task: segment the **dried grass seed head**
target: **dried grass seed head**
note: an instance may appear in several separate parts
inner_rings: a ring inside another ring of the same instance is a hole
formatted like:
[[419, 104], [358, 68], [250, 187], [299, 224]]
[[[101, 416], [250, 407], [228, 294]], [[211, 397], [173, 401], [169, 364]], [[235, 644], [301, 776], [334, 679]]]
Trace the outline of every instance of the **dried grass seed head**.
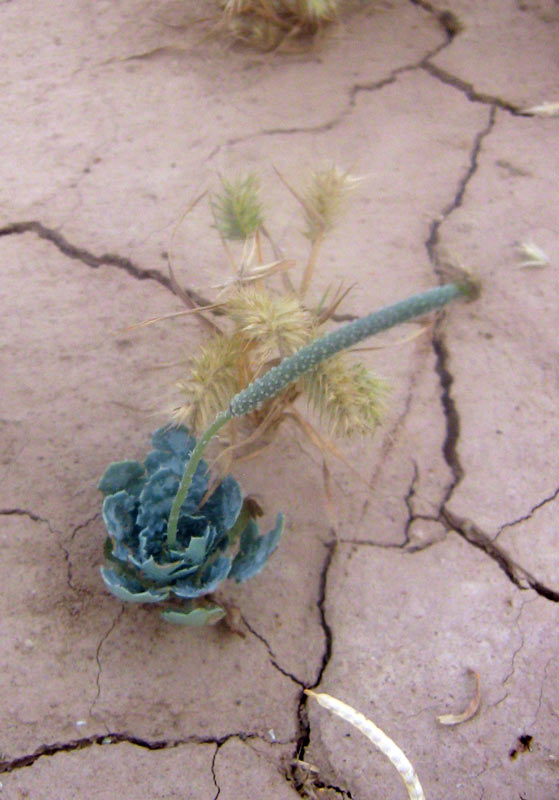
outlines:
[[283, 5], [290, 9], [296, 18], [302, 22], [318, 24], [329, 22], [336, 18], [340, 5], [339, 0], [284, 0]]
[[222, 178], [222, 191], [214, 196], [210, 202], [216, 225], [223, 239], [244, 241], [257, 232], [262, 226], [264, 221], [262, 204], [259, 195], [259, 180], [254, 174], [249, 174], [244, 177], [228, 181]]
[[284, 39], [286, 35], [284, 28], [271, 20], [253, 14], [244, 14], [228, 18], [227, 23], [228, 32], [236, 39], [264, 52], [272, 50], [278, 47]]
[[372, 434], [382, 419], [388, 387], [384, 381], [375, 376], [361, 364], [350, 364], [344, 355], [338, 355], [323, 362], [314, 370], [303, 378], [302, 385], [310, 404], [318, 414], [322, 422], [328, 426], [333, 435], [347, 437]]
[[196, 434], [203, 432], [217, 415], [228, 407], [230, 399], [240, 390], [238, 366], [242, 344], [238, 338], [218, 335], [208, 342], [197, 355], [189, 359], [189, 371], [188, 376], [176, 383], [181, 396], [181, 403], [174, 410], [172, 415], [175, 422], [185, 425]]
[[263, 362], [272, 358], [290, 356], [310, 340], [313, 330], [313, 317], [301, 304], [299, 300], [294, 294], [276, 295], [263, 288], [244, 287], [236, 292], [227, 299], [226, 309], [229, 317], [234, 321], [238, 334], [253, 344], [258, 358]]
[[320, 235], [332, 229], [339, 219], [345, 208], [348, 198], [362, 179], [351, 174], [334, 165], [314, 171], [311, 175], [308, 185], [303, 195], [306, 222], [307, 226], [306, 235], [314, 242]]

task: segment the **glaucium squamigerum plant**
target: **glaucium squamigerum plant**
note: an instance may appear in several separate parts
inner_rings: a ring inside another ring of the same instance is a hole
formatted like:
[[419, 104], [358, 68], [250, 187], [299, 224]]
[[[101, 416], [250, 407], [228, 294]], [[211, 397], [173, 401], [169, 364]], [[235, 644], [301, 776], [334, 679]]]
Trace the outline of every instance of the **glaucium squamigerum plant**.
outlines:
[[208, 465], [203, 461], [199, 461], [186, 499], [180, 510], [175, 541], [170, 547], [166, 537], [169, 514], [189, 457], [196, 443], [184, 427], [157, 430], [152, 437], [153, 448], [143, 464], [135, 460], [110, 464], [98, 486], [104, 494], [103, 517], [108, 533], [102, 577], [108, 589], [123, 602], [154, 603], [164, 607], [162, 614], [167, 621], [197, 626], [216, 622], [225, 615], [224, 607], [203, 598], [213, 592], [226, 577], [241, 582], [258, 573], [276, 546], [283, 529], [283, 516], [279, 514], [274, 528], [265, 536], [260, 536], [257, 524], [243, 505], [242, 492], [237, 482], [230, 474], [224, 478], [206, 500], [209, 481]]
[[[212, 481], [202, 455], [208, 444], [223, 428], [229, 438], [223, 461], [229, 466], [242, 448], [258, 446], [266, 436], [274, 434], [283, 420], [291, 417], [320, 449], [338, 452], [292, 405], [303, 393], [336, 434], [372, 433], [378, 422], [384, 385], [360, 365], [348, 362], [342, 352], [381, 331], [441, 308], [456, 297], [477, 297], [478, 288], [468, 275], [459, 274], [453, 281], [384, 308], [325, 333], [322, 328], [333, 315], [346, 294], [340, 289], [313, 308], [305, 299], [316, 264], [319, 247], [338, 216], [356, 179], [334, 167], [315, 172], [303, 194], [293, 192], [302, 205], [311, 248], [298, 289], [287, 272], [295, 265], [276, 254], [273, 262], [264, 261], [262, 253], [265, 232], [257, 182], [253, 175], [224, 185], [222, 193], [212, 200], [215, 223], [224, 241], [242, 241], [241, 257], [216, 304], [189, 309], [201, 314], [209, 308], [222, 311], [227, 327], [211, 323], [217, 333], [189, 362], [189, 375], [178, 384], [184, 401], [174, 409], [175, 427], [159, 429], [153, 436], [153, 449], [144, 461], [120, 461], [109, 466], [98, 486], [104, 494], [103, 517], [108, 532], [102, 576], [109, 591], [125, 602], [160, 604], [165, 620], [190, 625], [215, 624], [226, 612], [212, 594], [227, 577], [243, 582], [259, 572], [277, 545], [285, 523], [280, 513], [272, 530], [262, 537], [255, 520], [258, 512], [248, 498], [243, 501], [239, 485], [229, 474]], [[266, 281], [278, 274], [283, 278], [283, 294], [267, 286]], [[191, 297], [179, 287], [170, 271], [178, 295], [192, 306]], [[239, 425], [242, 419], [249, 421], [249, 431]], [[225, 248], [234, 266], [229, 245]]]

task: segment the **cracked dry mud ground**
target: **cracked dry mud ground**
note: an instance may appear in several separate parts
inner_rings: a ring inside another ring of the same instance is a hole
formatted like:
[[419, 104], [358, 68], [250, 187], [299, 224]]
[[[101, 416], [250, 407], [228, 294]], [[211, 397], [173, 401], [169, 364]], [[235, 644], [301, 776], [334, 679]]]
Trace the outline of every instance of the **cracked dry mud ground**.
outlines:
[[[81, 798], [296, 798], [298, 789], [287, 780], [294, 755], [318, 767], [323, 797], [400, 799], [404, 791], [383, 757], [304, 698], [303, 687], [317, 686], [358, 707], [390, 734], [413, 760], [428, 798], [553, 800], [559, 796], [559, 610], [557, 408], [559, 120], [524, 116], [521, 109], [557, 99], [559, 10], [556, 0], [448, 1], [465, 26], [456, 36], [431, 2], [381, 2], [354, 14], [315, 53], [265, 58], [226, 45], [182, 24], [202, 15], [202, 5], [152, 0], [111, 2], [0, 2], [0, 55], [3, 97], [0, 174], [0, 259], [3, 293], [0, 535], [2, 542], [0, 766], [3, 798], [42, 800]], [[455, 307], [425, 338], [364, 356], [394, 386], [386, 423], [374, 442], [349, 444], [345, 451], [366, 478], [361, 484], [339, 464], [331, 464], [338, 528], [336, 543], [324, 503], [319, 459], [286, 429], [266, 455], [236, 472], [269, 512], [289, 510], [285, 539], [264, 572], [246, 586], [227, 589], [246, 621], [244, 640], [219, 628], [188, 633], [167, 625], [147, 608], [124, 608], [103, 590], [98, 573], [104, 539], [96, 481], [111, 459], [142, 456], [172, 375], [151, 368], [187, 354], [205, 333], [193, 318], [124, 334], [126, 324], [180, 308], [169, 287], [165, 254], [170, 252], [180, 282], [195, 293], [222, 279], [227, 269], [202, 204], [176, 228], [191, 200], [223, 174], [258, 169], [268, 193], [269, 224], [289, 257], [302, 250], [295, 209], [273, 175], [272, 164], [291, 178], [318, 159], [333, 159], [368, 177], [352, 211], [324, 248], [315, 294], [341, 279], [359, 284], [342, 311], [355, 315], [437, 282], [446, 251], [479, 273], [485, 291], [476, 305]], [[473, 719], [452, 729], [437, 725], [436, 715], [464, 708], [471, 693], [467, 667], [481, 675], [482, 707]], [[550, 266], [537, 272], [515, 268], [514, 244], [532, 239], [550, 256]]]

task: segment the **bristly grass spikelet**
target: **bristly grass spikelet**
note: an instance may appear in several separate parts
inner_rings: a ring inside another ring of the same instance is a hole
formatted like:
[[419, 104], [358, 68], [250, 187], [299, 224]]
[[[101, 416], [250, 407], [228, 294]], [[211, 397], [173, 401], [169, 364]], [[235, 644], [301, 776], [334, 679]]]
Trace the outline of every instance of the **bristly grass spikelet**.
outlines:
[[306, 235], [312, 242], [332, 229], [339, 220], [347, 204], [348, 198], [362, 179], [353, 175], [333, 165], [313, 172], [302, 196], [307, 226]]
[[227, 408], [231, 398], [240, 389], [238, 367], [240, 342], [234, 337], [230, 338], [220, 334], [205, 344], [197, 355], [188, 360], [190, 370], [187, 378], [177, 382], [181, 403], [175, 407], [172, 413], [173, 420], [179, 425], [185, 425], [196, 434], [204, 431], [219, 412]]
[[278, 357], [282, 358], [293, 353], [310, 340], [312, 326], [312, 317], [308, 310], [303, 307], [298, 297], [292, 294], [273, 294], [266, 289], [248, 287], [239, 290], [231, 295], [226, 302], [225, 308], [229, 316], [234, 322], [237, 330], [253, 347], [256, 358], [262, 363]]
[[256, 234], [263, 225], [263, 208], [259, 195], [259, 182], [256, 176], [251, 173], [244, 177], [229, 181], [222, 179], [222, 191], [214, 196], [211, 201], [211, 207], [214, 215], [215, 223], [222, 237], [227, 240], [238, 240], [243, 241]]
[[289, 6], [293, 8], [295, 12], [301, 19], [316, 23], [324, 23], [332, 21], [337, 16], [340, 4], [338, 0], [295, 0], [295, 2], [289, 2]]
[[356, 435], [371, 435], [381, 421], [384, 409], [384, 401], [388, 392], [387, 384], [367, 370], [362, 364], [349, 363], [345, 355], [338, 355], [322, 363], [314, 370], [303, 377], [302, 386], [310, 404], [318, 414], [322, 423], [328, 426], [334, 436], [349, 437]]

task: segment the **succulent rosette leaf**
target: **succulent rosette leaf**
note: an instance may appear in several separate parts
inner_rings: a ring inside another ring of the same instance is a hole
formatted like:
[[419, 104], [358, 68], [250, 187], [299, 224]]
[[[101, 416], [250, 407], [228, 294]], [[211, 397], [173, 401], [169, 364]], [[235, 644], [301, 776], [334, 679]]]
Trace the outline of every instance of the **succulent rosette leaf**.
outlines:
[[105, 551], [107, 563], [100, 569], [106, 586], [116, 597], [125, 602], [167, 604], [162, 617], [171, 622], [197, 626], [215, 623], [226, 613], [217, 603], [201, 599], [213, 592], [226, 577], [242, 582], [258, 573], [277, 546], [284, 524], [283, 515], [279, 514], [274, 529], [262, 537], [257, 525], [245, 508], [240, 486], [232, 476], [226, 476], [206, 500], [210, 477], [207, 465], [203, 460], [198, 466], [179, 515], [176, 542], [171, 549], [167, 544], [167, 523], [172, 504], [187, 462], [196, 442], [186, 428], [161, 428], [152, 437], [153, 448], [143, 464], [137, 461], [124, 461], [110, 464], [100, 481], [99, 488], [104, 494], [103, 517], [108, 534]]

